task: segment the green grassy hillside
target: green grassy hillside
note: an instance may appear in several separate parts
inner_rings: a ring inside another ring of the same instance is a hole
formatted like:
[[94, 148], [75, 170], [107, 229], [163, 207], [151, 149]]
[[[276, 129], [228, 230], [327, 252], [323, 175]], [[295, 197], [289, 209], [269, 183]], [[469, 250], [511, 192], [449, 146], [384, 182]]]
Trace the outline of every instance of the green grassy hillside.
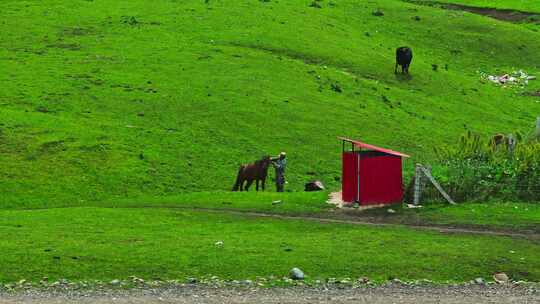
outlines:
[[[371, 1], [319, 1], [321, 8], [312, 7], [309, 0], [272, 1], [243, 0], [235, 1], [203, 0], [41, 1], [4, 0], [0, 2], [0, 171], [0, 204], [97, 201], [146, 195], [157, 196], [193, 191], [230, 189], [239, 163], [284, 150], [289, 153], [289, 189], [300, 190], [307, 179], [320, 178], [333, 189], [339, 185], [341, 145], [335, 137], [344, 135], [400, 150], [422, 160], [431, 158], [433, 146], [454, 141], [465, 129], [487, 134], [530, 128], [540, 109], [539, 97], [523, 96], [523, 91], [540, 91], [540, 79], [523, 89], [502, 88], [480, 81], [479, 71], [501, 73], [521, 69], [540, 75], [540, 34], [522, 26], [473, 15], [391, 0]], [[393, 74], [395, 47], [409, 45], [415, 52], [410, 78]], [[379, 9], [385, 16], [372, 15]], [[438, 71], [432, 71], [432, 64], [438, 64]]]

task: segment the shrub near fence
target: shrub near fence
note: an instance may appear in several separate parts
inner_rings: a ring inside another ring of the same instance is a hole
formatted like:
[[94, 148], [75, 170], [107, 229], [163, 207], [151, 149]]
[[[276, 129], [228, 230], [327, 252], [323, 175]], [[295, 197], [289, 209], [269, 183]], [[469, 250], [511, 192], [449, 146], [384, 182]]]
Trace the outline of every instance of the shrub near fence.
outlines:
[[444, 176], [442, 184], [453, 198], [458, 201], [514, 200], [533, 201], [540, 201], [540, 143], [537, 138], [524, 139], [520, 134], [514, 135], [515, 143], [507, 137], [486, 139], [476, 134], [469, 132], [462, 136], [458, 144], [454, 146], [435, 149], [442, 167], [440, 174]]

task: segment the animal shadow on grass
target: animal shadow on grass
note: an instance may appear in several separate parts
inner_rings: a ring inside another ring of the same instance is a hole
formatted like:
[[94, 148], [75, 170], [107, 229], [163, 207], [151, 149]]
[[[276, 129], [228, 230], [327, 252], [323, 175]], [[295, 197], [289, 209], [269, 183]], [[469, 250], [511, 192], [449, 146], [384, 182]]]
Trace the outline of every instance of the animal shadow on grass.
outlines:
[[405, 74], [397, 73], [399, 74], [395, 74], [396, 80], [401, 81], [409, 81], [413, 79], [412, 75], [410, 74]]

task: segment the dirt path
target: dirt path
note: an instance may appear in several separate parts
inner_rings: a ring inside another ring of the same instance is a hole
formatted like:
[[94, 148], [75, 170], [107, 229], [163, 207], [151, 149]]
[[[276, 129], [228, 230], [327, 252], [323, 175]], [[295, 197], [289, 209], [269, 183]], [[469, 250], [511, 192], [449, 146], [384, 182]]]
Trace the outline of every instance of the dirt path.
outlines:
[[[236, 215], [256, 217], [267, 218], [273, 218], [287, 220], [298, 220], [315, 221], [321, 223], [333, 223], [359, 225], [366, 225], [380, 227], [405, 227], [419, 230], [432, 231], [450, 234], [467, 234], [510, 237], [517, 238], [523, 238], [535, 241], [540, 241], [540, 235], [535, 233], [524, 233], [508, 231], [497, 231], [476, 229], [439, 226], [429, 225], [430, 226], [388, 223], [383, 223], [360, 219], [345, 219], [321, 217], [313, 216], [287, 215], [271, 213], [248, 211], [233, 209], [221, 209], [197, 207], [172, 206], [140, 206], [134, 208], [149, 208], [180, 209], [194, 211], [231, 214]], [[125, 208], [131, 209], [131, 207], [118, 207]]]
[[278, 288], [272, 289], [238, 289], [193, 287], [163, 290], [140, 290], [61, 293], [34, 292], [28, 291], [24, 294], [14, 295], [0, 295], [0, 304], [33, 303], [51, 304], [72, 303], [102, 304], [115, 303], [207, 303], [211, 304], [232, 303], [290, 303], [313, 304], [323, 303], [358, 304], [366, 303], [375, 304], [391, 303], [402, 304], [415, 304], [419, 303], [428, 304], [474, 304], [489, 303], [493, 304], [514, 303], [528, 304], [539, 303], [540, 297], [537, 290], [531, 290], [520, 288], [493, 286], [430, 287], [429, 287], [388, 286], [375, 288], [341, 289]]
[[[288, 215], [236, 209], [218, 208], [212, 208], [185, 206], [156, 206], [140, 205], [138, 206], [104, 207], [100, 206], [89, 206], [87, 207], [114, 209], [174, 209], [198, 212], [203, 212], [227, 214], [253, 217], [268, 218], [287, 220], [298, 220], [313, 221], [321, 223], [331, 223], [357, 225], [365, 225], [379, 227], [403, 228], [404, 227], [418, 230], [431, 231], [449, 234], [465, 234], [522, 238], [540, 242], [540, 234], [532, 232], [528, 233], [482, 229], [431, 225], [417, 225], [402, 223], [389, 223], [379, 222], [376, 220], [368, 218], [355, 218], [342, 216], [346, 218], [338, 218], [320, 216]], [[19, 209], [28, 211], [37, 210], [56, 209], [85, 208], [80, 206], [76, 207], [37, 208], [27, 209]]]
[[488, 7], [483, 7], [471, 6], [460, 4], [449, 3], [442, 1], [409, 0], [404, 0], [404, 1], [419, 5], [432, 6], [436, 5], [444, 9], [462, 11], [464, 11], [480, 15], [485, 16], [504, 21], [511, 22], [521, 22], [526, 21], [532, 16], [540, 15], [540, 13], [536, 13], [517, 10], [509, 9], [500, 9]]

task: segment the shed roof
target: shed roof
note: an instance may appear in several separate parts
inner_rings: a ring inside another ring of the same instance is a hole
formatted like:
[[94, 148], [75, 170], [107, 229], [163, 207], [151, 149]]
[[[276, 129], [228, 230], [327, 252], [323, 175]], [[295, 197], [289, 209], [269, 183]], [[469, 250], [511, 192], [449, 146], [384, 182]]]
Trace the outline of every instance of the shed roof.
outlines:
[[352, 143], [355, 146], [361, 148], [380, 152], [396, 156], [402, 157], [406, 157], [407, 158], [411, 156], [399, 152], [388, 149], [383, 148], [372, 145], [358, 141], [342, 137], [337, 137], [341, 140]]

